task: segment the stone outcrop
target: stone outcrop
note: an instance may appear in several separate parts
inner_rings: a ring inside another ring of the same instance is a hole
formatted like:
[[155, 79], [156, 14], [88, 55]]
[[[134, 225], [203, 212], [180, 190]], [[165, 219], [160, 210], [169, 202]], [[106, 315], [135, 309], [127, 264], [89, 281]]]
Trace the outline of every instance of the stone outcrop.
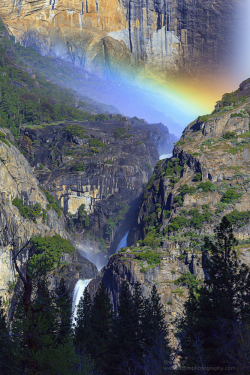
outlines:
[[98, 0], [70, 1], [66, 0], [50, 1], [39, 0], [35, 2], [25, 0], [21, 2], [0, 0], [0, 16], [10, 31], [22, 44], [35, 46], [43, 54], [52, 54], [74, 62], [87, 70], [92, 71], [106, 77], [113, 76], [132, 69], [135, 73], [143, 67], [147, 70], [160, 72], [162, 78], [167, 72], [191, 73], [198, 74], [207, 72], [216, 66], [223, 66], [231, 47], [235, 26], [235, 20], [240, 2], [231, 0], [204, 0], [170, 0], [148, 1], [114, 0], [110, 1]]

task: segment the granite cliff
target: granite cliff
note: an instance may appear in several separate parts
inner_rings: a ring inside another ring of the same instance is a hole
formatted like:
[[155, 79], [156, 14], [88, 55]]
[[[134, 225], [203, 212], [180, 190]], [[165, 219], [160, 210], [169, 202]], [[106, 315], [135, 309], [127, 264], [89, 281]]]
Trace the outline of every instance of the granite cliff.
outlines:
[[[1, 230], [7, 226], [7, 235], [10, 239], [16, 229], [16, 235], [19, 237], [21, 244], [25, 244], [27, 240], [34, 236], [52, 236], [57, 234], [66, 239], [71, 239], [65, 228], [65, 219], [51, 207], [44, 193], [39, 187], [38, 181], [34, 175], [28, 161], [12, 143], [14, 139], [10, 132], [5, 129], [1, 129], [0, 148], [0, 222]], [[13, 268], [10, 249], [8, 246], [4, 248], [1, 236], [0, 265], [0, 294], [3, 298], [4, 303], [7, 309], [12, 299], [14, 291], [18, 289], [20, 285], [20, 281]], [[77, 252], [72, 255], [64, 254], [64, 267], [58, 272], [67, 278], [67, 284], [72, 291], [76, 282], [79, 278], [94, 277], [97, 271], [95, 266]], [[25, 207], [33, 207], [38, 204], [42, 214], [32, 219], [21, 213], [14, 201], [19, 200], [23, 202]], [[24, 250], [20, 255], [18, 261], [21, 266], [24, 268], [28, 258], [28, 251]], [[52, 277], [52, 282], [56, 285], [56, 277]], [[8, 134], [8, 140], [4, 137]]]
[[31, 45], [36, 47], [43, 55], [50, 54], [72, 61], [90, 71], [94, 71], [102, 76], [111, 77], [124, 71], [141, 71], [143, 67], [152, 71], [157, 71], [164, 75], [166, 71], [193, 74], [197, 75], [208, 70], [212, 72], [215, 67], [222, 67], [230, 51], [235, 25], [236, 11], [240, 1], [228, 0], [222, 1], [186, 0], [131, 1], [125, 0], [88, 0], [71, 2], [67, 0], [49, 1], [39, 0], [35, 2], [24, 0], [20, 2], [0, 0], [0, 16], [10, 32], [24, 45]]
[[144, 295], [148, 297], [152, 284], [156, 285], [166, 311], [166, 318], [174, 332], [176, 319], [182, 317], [183, 305], [188, 295], [188, 289], [191, 283], [200, 282], [206, 277], [203, 250], [205, 234], [212, 239], [215, 227], [225, 215], [233, 225], [235, 237], [240, 241], [236, 249], [241, 261], [250, 265], [250, 243], [249, 168], [249, 152], [250, 142], [249, 119], [250, 110], [249, 79], [242, 83], [237, 91], [223, 96], [222, 100], [218, 102], [212, 115], [201, 116], [185, 128], [179, 142], [175, 145], [172, 158], [159, 161], [145, 189], [137, 220], [129, 236], [129, 247], [110, 257], [108, 265], [101, 271], [100, 275], [89, 284], [89, 289], [93, 294], [102, 280], [109, 292], [112, 303], [116, 306], [121, 284], [124, 280], [128, 281], [132, 291], [136, 281], [141, 282]]
[[[144, 186], [148, 181], [159, 158], [158, 149], [166, 153], [171, 152], [173, 141], [166, 127], [161, 124], [155, 124], [151, 125], [135, 118], [128, 120], [116, 115], [108, 121], [84, 122], [67, 122], [52, 126], [31, 126], [21, 129], [21, 135], [19, 139], [19, 146], [23, 151], [30, 162], [41, 186], [59, 199], [68, 219], [68, 229], [77, 233], [75, 245], [97, 263], [106, 264], [106, 255], [114, 253], [121, 238], [130, 227], [126, 219], [135, 215]], [[88, 218], [87, 225], [79, 226], [78, 217], [78, 212], [81, 205], [85, 205], [85, 211]]]

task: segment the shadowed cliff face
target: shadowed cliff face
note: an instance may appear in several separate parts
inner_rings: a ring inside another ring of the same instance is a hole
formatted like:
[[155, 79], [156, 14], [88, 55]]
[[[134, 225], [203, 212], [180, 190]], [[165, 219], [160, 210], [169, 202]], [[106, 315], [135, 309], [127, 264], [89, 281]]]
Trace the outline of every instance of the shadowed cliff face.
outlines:
[[113, 77], [123, 71], [141, 71], [142, 67], [161, 73], [168, 72], [191, 73], [196, 75], [223, 65], [232, 45], [232, 38], [235, 27], [236, 8], [240, 5], [238, 1], [230, 0], [163, 0], [152, 1], [126, 0], [97, 0], [71, 1], [67, 0], [49, 1], [39, 0], [35, 2], [25, 0], [21, 2], [0, 0], [0, 16], [8, 28], [22, 44], [35, 46], [43, 54], [52, 54], [74, 62], [89, 70], [106, 77]]
[[[73, 216], [73, 221], [76, 222], [79, 208], [83, 203], [91, 223], [89, 227], [77, 229], [79, 235], [75, 245], [82, 251], [89, 254], [91, 259], [97, 264], [99, 257], [103, 258], [109, 253], [114, 253], [123, 233], [129, 229], [139, 203], [139, 198], [143, 192], [143, 188], [152, 174], [153, 169], [159, 158], [157, 148], [164, 149], [166, 153], [171, 152], [173, 145], [173, 140], [166, 127], [161, 124], [150, 125], [145, 123], [139, 124], [134, 120], [122, 122], [113, 119], [109, 121], [85, 122], [68, 122], [53, 126], [23, 128], [19, 144], [34, 168], [36, 176], [43, 187], [60, 200], [65, 212], [69, 217]], [[96, 244], [90, 241], [89, 233], [92, 237], [105, 240], [106, 246], [106, 251]], [[80, 131], [78, 136], [70, 132], [76, 130]], [[102, 265], [107, 263], [104, 259]]]

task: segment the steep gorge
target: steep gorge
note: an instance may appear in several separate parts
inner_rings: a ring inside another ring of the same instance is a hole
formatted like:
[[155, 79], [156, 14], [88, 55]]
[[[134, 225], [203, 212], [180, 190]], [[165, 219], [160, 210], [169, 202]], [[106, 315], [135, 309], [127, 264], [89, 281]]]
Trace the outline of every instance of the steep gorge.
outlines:
[[203, 251], [205, 235], [213, 238], [215, 228], [225, 214], [233, 226], [235, 237], [240, 241], [236, 249], [241, 261], [250, 265], [250, 247], [249, 167], [249, 147], [250, 143], [249, 122], [250, 105], [249, 90], [249, 79], [242, 83], [237, 91], [224, 95], [211, 115], [201, 116], [186, 127], [180, 140], [175, 145], [172, 158], [159, 161], [144, 191], [144, 195], [137, 221], [129, 235], [129, 243], [133, 245], [121, 250], [110, 258], [107, 266], [101, 271], [100, 275], [89, 284], [88, 289], [93, 294], [102, 280], [108, 290], [112, 303], [116, 306], [122, 282], [128, 281], [132, 291], [137, 280], [141, 283], [144, 296], [149, 296], [152, 285], [156, 285], [166, 312], [166, 318], [174, 334], [176, 320], [182, 316], [184, 303], [188, 295], [188, 290], [192, 283], [201, 282], [206, 276]]
[[[174, 138], [162, 124], [149, 125], [133, 119], [122, 122], [114, 116], [110, 121], [84, 122], [67, 122], [54, 126], [35, 127], [30, 126], [22, 129], [19, 144], [30, 162], [41, 185], [58, 199], [68, 217], [68, 230], [75, 230], [79, 233], [74, 244], [85, 253], [96, 263], [106, 264], [106, 256], [114, 252], [123, 234], [130, 229], [129, 218], [135, 215], [144, 186], [150, 177], [159, 157], [158, 150], [171, 151]], [[89, 220], [88, 225], [79, 227], [77, 220], [79, 207], [84, 204]]]

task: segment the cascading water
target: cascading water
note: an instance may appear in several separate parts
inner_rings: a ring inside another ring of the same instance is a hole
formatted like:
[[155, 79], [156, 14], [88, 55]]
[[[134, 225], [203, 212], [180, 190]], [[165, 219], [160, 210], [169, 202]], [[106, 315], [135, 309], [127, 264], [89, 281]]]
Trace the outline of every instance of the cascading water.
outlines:
[[73, 299], [72, 303], [73, 317], [73, 323], [74, 323], [76, 318], [77, 312], [77, 308], [80, 301], [80, 299], [83, 295], [85, 288], [88, 286], [89, 282], [93, 279], [84, 279], [82, 280], [78, 280], [73, 291]]
[[127, 239], [129, 232], [129, 230], [121, 240], [117, 248], [116, 253], [118, 253], [118, 252], [122, 247], [126, 248], [127, 246]]

